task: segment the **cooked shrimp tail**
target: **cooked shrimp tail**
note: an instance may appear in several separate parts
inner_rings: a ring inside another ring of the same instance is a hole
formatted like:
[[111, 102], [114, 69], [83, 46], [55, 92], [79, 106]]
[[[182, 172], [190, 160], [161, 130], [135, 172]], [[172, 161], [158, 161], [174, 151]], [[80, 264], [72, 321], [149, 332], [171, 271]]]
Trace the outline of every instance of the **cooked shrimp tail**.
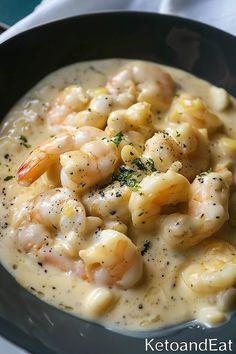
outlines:
[[73, 145], [73, 143], [70, 135], [64, 134], [58, 136], [39, 146], [35, 148], [29, 156], [23, 163], [19, 168], [16, 174], [16, 176], [18, 183], [23, 185], [28, 186], [38, 179], [42, 174], [48, 170], [50, 166], [57, 162], [61, 153], [65, 152], [71, 149]]
[[35, 148], [29, 156], [23, 163], [17, 171], [16, 176], [18, 183], [23, 185], [28, 186], [34, 182], [54, 164], [59, 161], [60, 155], [69, 151], [79, 150], [83, 145], [89, 142], [93, 141], [97, 139], [101, 139], [106, 135], [102, 130], [92, 127], [82, 127], [79, 129], [72, 129], [65, 133], [57, 135], [46, 142]]

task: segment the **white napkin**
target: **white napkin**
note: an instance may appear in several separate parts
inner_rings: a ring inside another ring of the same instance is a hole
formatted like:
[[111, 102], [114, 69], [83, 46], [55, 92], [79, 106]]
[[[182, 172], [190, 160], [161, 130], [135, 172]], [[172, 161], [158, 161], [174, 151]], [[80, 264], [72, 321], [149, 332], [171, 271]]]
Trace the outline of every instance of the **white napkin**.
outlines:
[[236, 35], [236, 1], [232, 0], [86, 0], [44, 0], [35, 10], [34, 12], [20, 21], [5, 32], [0, 37], [0, 43], [4, 41], [17, 33], [29, 28], [58, 19], [81, 14], [107, 10], [123, 10], [150, 11], [176, 15], [201, 21], [219, 28]]
[[[59, 19], [80, 14], [109, 10], [125, 10], [148, 11], [157, 12], [176, 15], [197, 20], [214, 26], [236, 35], [236, 1], [232, 0], [86, 0], [43, 0], [41, 4], [35, 9], [33, 13], [29, 15], [6, 31], [0, 37], [0, 43], [22, 31], [38, 25]], [[9, 354], [26, 354], [26, 352], [18, 348], [4, 339], [0, 337], [0, 353]]]

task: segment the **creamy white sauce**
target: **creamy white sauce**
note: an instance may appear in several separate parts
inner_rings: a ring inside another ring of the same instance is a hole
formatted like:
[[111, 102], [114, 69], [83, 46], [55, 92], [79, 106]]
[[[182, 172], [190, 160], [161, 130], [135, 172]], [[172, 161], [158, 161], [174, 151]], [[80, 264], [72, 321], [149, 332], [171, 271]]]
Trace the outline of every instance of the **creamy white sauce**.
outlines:
[[[72, 274], [64, 273], [48, 265], [40, 265], [28, 255], [18, 252], [14, 243], [14, 236], [11, 227], [13, 215], [22, 202], [48, 188], [48, 180], [43, 176], [30, 187], [26, 188], [18, 185], [15, 179], [7, 176], [15, 176], [16, 171], [21, 163], [28, 155], [30, 150], [48, 138], [51, 134], [47, 129], [45, 117], [49, 104], [64, 87], [73, 84], [78, 84], [84, 87], [93, 89], [105, 85], [107, 78], [111, 77], [120, 67], [128, 62], [127, 60], [114, 59], [108, 60], [80, 63], [63, 68], [49, 75], [28, 92], [11, 110], [2, 124], [0, 143], [0, 161], [1, 165], [0, 174], [1, 198], [0, 221], [0, 258], [3, 265], [16, 279], [21, 285], [43, 300], [51, 304], [82, 318], [90, 318], [99, 322], [109, 327], [134, 330], [147, 330], [159, 328], [193, 319], [199, 317], [199, 309], [209, 307], [215, 300], [214, 296], [201, 296], [193, 293], [179, 282], [178, 278], [181, 265], [188, 255], [188, 251], [182, 252], [171, 250], [164, 242], [158, 232], [146, 233], [135, 231], [132, 235], [133, 241], [141, 251], [144, 244], [148, 239], [151, 243], [151, 248], [143, 255], [144, 267], [144, 275], [141, 281], [133, 288], [126, 290], [113, 288], [112, 291], [116, 300], [111, 308], [98, 318], [92, 318], [83, 305], [91, 292], [97, 286], [80, 279]], [[185, 92], [200, 97], [211, 109], [210, 84], [178, 69], [164, 67], [178, 84], [177, 93]], [[232, 98], [230, 107], [223, 112], [215, 112], [225, 124], [225, 130], [230, 137], [236, 138], [236, 107], [235, 102]], [[235, 231], [227, 222], [218, 234], [236, 246]], [[28, 138], [26, 143], [21, 136]], [[158, 128], [162, 122], [157, 121]]]

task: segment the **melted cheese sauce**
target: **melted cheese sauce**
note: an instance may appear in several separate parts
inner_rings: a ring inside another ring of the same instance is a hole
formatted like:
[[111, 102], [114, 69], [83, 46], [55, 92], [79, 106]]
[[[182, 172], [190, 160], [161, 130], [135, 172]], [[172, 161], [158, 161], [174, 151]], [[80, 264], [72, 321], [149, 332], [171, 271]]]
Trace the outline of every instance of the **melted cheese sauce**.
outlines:
[[[214, 295], [200, 295], [193, 292], [179, 281], [179, 276], [183, 262], [191, 251], [175, 251], [166, 244], [158, 231], [152, 232], [133, 231], [131, 235], [140, 252], [145, 249], [148, 240], [151, 246], [143, 252], [144, 272], [142, 280], [133, 288], [126, 290], [115, 288], [111, 290], [115, 300], [112, 306], [99, 317], [93, 316], [85, 305], [88, 296], [97, 286], [82, 280], [70, 273], [64, 273], [49, 265], [37, 263], [35, 258], [18, 251], [14, 239], [14, 233], [11, 226], [14, 213], [20, 206], [23, 201], [27, 200], [41, 192], [48, 189], [48, 181], [45, 175], [28, 188], [18, 185], [14, 177], [17, 169], [34, 147], [50, 137], [45, 118], [49, 104], [65, 86], [77, 83], [87, 89], [95, 89], [106, 84], [107, 79], [129, 61], [115, 59], [108, 60], [80, 63], [63, 68], [49, 75], [33, 88], [14, 106], [5, 119], [1, 127], [0, 150], [0, 182], [1, 198], [0, 219], [0, 258], [3, 265], [15, 278], [21, 285], [43, 300], [51, 304], [82, 318], [88, 318], [115, 329], [148, 330], [159, 328], [197, 318], [211, 324], [223, 321], [227, 316], [229, 309], [225, 304], [226, 310], [220, 310], [219, 296], [225, 297], [225, 293]], [[178, 85], [176, 95], [185, 92], [200, 97], [214, 113], [211, 91], [212, 85], [183, 71], [168, 67], [164, 67]], [[230, 103], [227, 109], [222, 112], [214, 111], [223, 122], [228, 136], [236, 139], [236, 102], [230, 97]], [[236, 246], [234, 227], [228, 221], [217, 234], [228, 240]], [[215, 308], [218, 312], [211, 321], [211, 310], [205, 318], [200, 317], [203, 309]], [[158, 128], [165, 125], [163, 116], [159, 115], [155, 121]]]

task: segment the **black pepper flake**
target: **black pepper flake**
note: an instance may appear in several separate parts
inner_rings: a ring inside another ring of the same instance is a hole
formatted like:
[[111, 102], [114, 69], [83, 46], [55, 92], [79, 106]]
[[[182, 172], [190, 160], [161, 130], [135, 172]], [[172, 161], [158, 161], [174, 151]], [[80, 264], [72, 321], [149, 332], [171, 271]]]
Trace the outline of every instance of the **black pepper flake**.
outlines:
[[99, 194], [102, 198], [106, 196], [105, 195], [104, 191], [99, 191]]
[[151, 246], [151, 242], [147, 240], [146, 240], [143, 245], [143, 247], [141, 251], [141, 255], [144, 256], [150, 248]]
[[122, 197], [122, 194], [120, 192], [116, 192], [116, 197], [119, 198], [117, 197]]

